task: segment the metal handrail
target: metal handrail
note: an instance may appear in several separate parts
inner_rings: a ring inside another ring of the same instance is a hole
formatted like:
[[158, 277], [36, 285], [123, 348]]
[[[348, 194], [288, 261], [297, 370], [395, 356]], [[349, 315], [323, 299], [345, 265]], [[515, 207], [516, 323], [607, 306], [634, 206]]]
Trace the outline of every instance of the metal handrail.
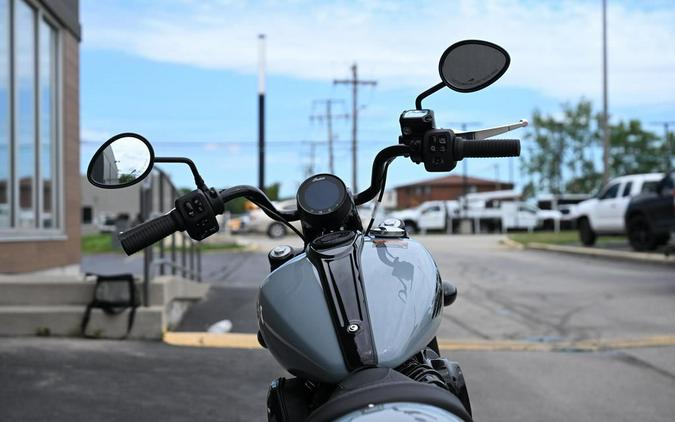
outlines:
[[[144, 249], [143, 288], [143, 298], [144, 306], [149, 306], [149, 284], [156, 274], [162, 275], [166, 273], [165, 266], [170, 267], [172, 276], [180, 273], [182, 277], [201, 282], [202, 278], [201, 269], [201, 249], [198, 243], [182, 232], [171, 235], [170, 258], [167, 258], [165, 242], [161, 241]], [[160, 169], [156, 168], [152, 171], [159, 175], [155, 179], [154, 175], [145, 180], [140, 191], [140, 213], [141, 221], [146, 221], [155, 213], [162, 214], [169, 211], [165, 203], [165, 187], [169, 189], [172, 205], [178, 195], [178, 191], [167, 174]], [[158, 181], [159, 189], [157, 197], [154, 196], [155, 180]], [[155, 248], [159, 248], [159, 259], [154, 258]], [[178, 245], [177, 236], [181, 236], [180, 245]]]

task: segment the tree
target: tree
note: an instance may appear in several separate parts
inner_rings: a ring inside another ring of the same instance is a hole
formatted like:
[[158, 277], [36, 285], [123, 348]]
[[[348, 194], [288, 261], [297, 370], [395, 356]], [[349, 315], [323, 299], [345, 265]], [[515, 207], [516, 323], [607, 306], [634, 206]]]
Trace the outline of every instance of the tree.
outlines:
[[275, 201], [279, 199], [280, 182], [277, 182], [270, 185], [265, 188], [265, 192], [266, 194], [270, 200]]
[[[534, 142], [528, 142], [528, 157], [522, 166], [531, 178], [526, 185], [525, 190], [531, 194], [541, 191], [557, 194], [564, 193], [589, 193], [599, 190], [602, 179], [600, 157], [601, 159], [601, 115], [593, 113], [592, 106], [589, 101], [582, 99], [577, 105], [563, 104], [560, 117], [542, 115], [537, 109], [533, 114], [533, 129], [525, 138]], [[640, 120], [630, 120], [627, 122], [621, 121], [610, 126], [610, 176], [614, 177], [627, 174], [663, 171], [663, 157], [666, 152], [666, 145], [655, 133], [643, 129]]]
[[572, 179], [578, 179], [595, 172], [593, 148], [598, 142], [598, 137], [595, 122], [592, 115], [592, 107], [589, 101], [583, 99], [576, 105], [562, 104], [563, 112], [561, 117], [545, 116], [539, 111], [535, 110], [533, 116], [533, 131], [526, 135], [526, 139], [533, 141], [528, 146], [528, 160], [523, 164], [524, 168], [531, 177], [529, 189], [533, 191], [545, 191], [558, 194], [568, 190], [565, 181], [568, 174], [572, 174]]
[[663, 170], [666, 147], [661, 139], [654, 133], [643, 129], [640, 121], [631, 119], [628, 123], [621, 122], [611, 126], [610, 139], [610, 171], [613, 176], [640, 173], [646, 173]]
[[[248, 199], [240, 197], [227, 202], [225, 205], [225, 210], [229, 211], [233, 214], [241, 214], [247, 211], [247, 207]], [[275, 201], [279, 199], [280, 182], [277, 182], [271, 185], [270, 185], [265, 188], [265, 192], [270, 200]]]

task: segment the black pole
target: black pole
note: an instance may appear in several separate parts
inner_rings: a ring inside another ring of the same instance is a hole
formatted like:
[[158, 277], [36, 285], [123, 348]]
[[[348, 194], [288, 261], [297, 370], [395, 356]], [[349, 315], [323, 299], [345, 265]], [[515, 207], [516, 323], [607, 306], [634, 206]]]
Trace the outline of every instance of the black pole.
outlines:
[[187, 265], [186, 261], [187, 253], [186, 249], [187, 239], [187, 234], [183, 233], [182, 237], [181, 246], [181, 260], [182, 276], [183, 278], [187, 278]]
[[[165, 206], [164, 198], [165, 178], [164, 171], [163, 173], [160, 169], [159, 174], [159, 207], [158, 211], [162, 213], [166, 211]], [[165, 256], [165, 251], [164, 238], [159, 243], [159, 253], [160, 257], [159, 274], [164, 276], [165, 272], [165, 266], [164, 262]]]
[[[171, 236], [171, 263], [172, 261], [171, 271], [172, 275], [176, 275], [177, 271], [176, 270], [176, 266], [177, 262], [176, 257], [176, 238], [177, 234], [173, 233]], [[171, 188], [171, 203], [174, 203], [177, 195], [175, 188], [172, 183]]]
[[258, 147], [259, 151], [258, 164], [258, 185], [259, 189], [264, 191], [265, 187], [265, 150], [264, 127], [264, 109], [265, 97], [264, 93], [260, 93], [258, 97], [259, 103], [259, 138]]

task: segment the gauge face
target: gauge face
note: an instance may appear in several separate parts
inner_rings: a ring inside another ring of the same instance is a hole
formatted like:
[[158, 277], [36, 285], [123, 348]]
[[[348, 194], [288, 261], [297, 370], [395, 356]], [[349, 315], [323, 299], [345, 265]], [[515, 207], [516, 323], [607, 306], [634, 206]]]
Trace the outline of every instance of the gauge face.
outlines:
[[306, 180], [301, 186], [298, 192], [298, 204], [306, 211], [313, 214], [324, 214], [332, 212], [342, 204], [346, 195], [346, 189], [343, 183], [337, 177], [330, 175], [319, 175]]
[[327, 209], [331, 208], [340, 201], [342, 192], [338, 186], [330, 181], [319, 181], [309, 185], [305, 192], [305, 202], [309, 208], [317, 210]]

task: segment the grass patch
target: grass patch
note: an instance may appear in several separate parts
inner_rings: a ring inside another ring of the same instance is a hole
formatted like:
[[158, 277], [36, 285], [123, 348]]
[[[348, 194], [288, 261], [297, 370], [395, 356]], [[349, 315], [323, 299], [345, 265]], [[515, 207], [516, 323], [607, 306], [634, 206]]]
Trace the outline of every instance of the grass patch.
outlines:
[[[558, 233], [552, 232], [513, 233], [509, 234], [508, 237], [515, 241], [526, 245], [530, 243], [541, 243], [561, 245], [572, 245], [577, 246], [581, 245], [579, 238], [578, 230], [565, 230]], [[599, 236], [596, 242], [596, 246], [606, 246], [627, 244], [627, 240], [625, 236]]]
[[200, 248], [203, 252], [214, 251], [239, 251], [244, 249], [244, 246], [238, 244], [233, 242], [229, 243], [201, 243]]
[[[112, 253], [116, 252], [123, 253], [121, 247], [114, 248], [112, 244], [112, 234], [108, 233], [96, 233], [82, 236], [81, 239], [81, 250], [82, 254], [89, 254]], [[201, 243], [198, 247], [203, 251], [239, 251], [244, 249], [244, 247], [234, 242], [228, 243]], [[170, 246], [165, 243], [166, 251], [170, 250]], [[177, 243], [177, 250], [180, 250], [180, 243]]]
[[114, 252], [118, 252], [122, 249], [114, 249], [112, 243], [112, 234], [108, 233], [97, 233], [81, 236], [81, 252], [84, 254], [92, 254]]

